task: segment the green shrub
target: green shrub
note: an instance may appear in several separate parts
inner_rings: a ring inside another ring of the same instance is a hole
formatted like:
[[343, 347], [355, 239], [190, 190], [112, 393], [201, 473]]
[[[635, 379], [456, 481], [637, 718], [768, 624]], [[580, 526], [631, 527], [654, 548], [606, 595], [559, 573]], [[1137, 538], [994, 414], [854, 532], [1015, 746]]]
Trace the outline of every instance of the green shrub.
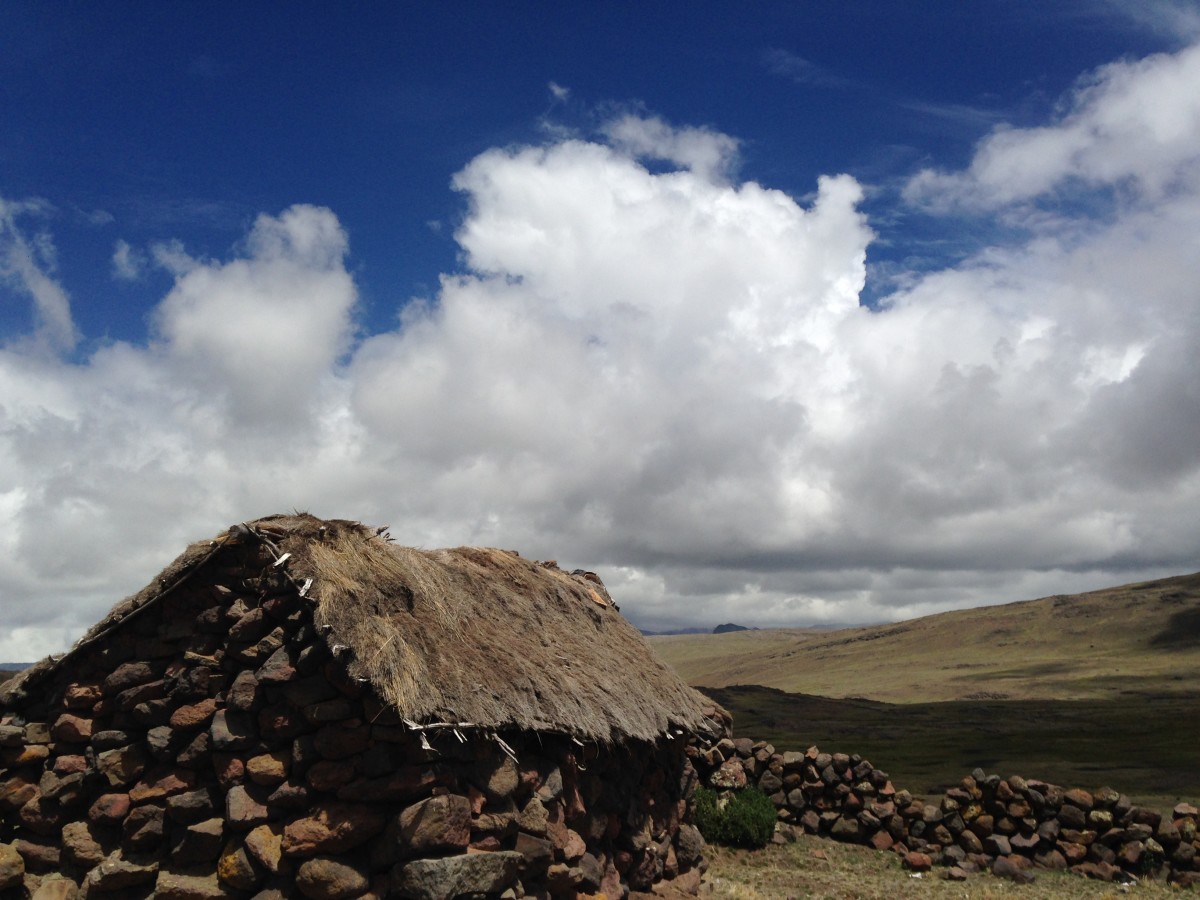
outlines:
[[694, 794], [695, 810], [695, 824], [707, 842], [737, 847], [760, 848], [766, 845], [772, 837], [777, 816], [775, 806], [767, 795], [755, 788], [748, 788], [730, 795], [723, 807], [717, 792], [707, 788], [698, 788]]

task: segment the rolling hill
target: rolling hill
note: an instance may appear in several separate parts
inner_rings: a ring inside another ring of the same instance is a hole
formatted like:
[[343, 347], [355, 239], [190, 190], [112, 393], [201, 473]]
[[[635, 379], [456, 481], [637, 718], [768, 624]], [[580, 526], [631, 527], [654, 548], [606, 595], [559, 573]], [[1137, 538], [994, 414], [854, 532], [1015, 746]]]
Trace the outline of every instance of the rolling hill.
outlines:
[[1110, 696], [1194, 690], [1200, 670], [1200, 573], [1082, 593], [950, 612], [897, 623], [835, 630], [801, 629], [740, 631], [721, 634], [650, 637], [657, 653], [693, 685], [714, 688], [750, 684], [832, 698], [856, 697], [895, 703], [971, 700], [1037, 699], [1100, 700]]

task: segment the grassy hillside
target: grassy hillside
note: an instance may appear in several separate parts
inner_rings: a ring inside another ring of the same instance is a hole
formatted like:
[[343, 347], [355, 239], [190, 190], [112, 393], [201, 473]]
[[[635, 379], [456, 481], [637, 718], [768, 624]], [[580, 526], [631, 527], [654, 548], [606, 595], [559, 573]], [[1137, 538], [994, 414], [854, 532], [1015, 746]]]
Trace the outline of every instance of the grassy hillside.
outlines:
[[1200, 577], [1199, 573], [1086, 593], [950, 612], [895, 624], [830, 631], [795, 629], [654, 637], [649, 639], [657, 652], [691, 684], [713, 687], [754, 684], [827, 697], [859, 697], [895, 703], [961, 700], [1048, 699], [1101, 700], [1117, 696], [1190, 690], [1200, 670]]

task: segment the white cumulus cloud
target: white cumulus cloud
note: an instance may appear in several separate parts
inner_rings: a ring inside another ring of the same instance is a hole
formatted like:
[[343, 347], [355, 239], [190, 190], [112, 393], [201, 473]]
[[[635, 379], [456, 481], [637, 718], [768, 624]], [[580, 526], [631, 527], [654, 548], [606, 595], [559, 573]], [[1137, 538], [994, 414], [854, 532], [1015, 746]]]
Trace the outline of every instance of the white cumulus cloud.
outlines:
[[[1049, 226], [990, 247], [958, 266], [899, 280], [907, 286], [871, 311], [859, 304], [872, 232], [853, 177], [823, 176], [810, 203], [734, 175], [736, 139], [647, 117], [623, 117], [594, 138], [485, 151], [453, 178], [468, 210], [456, 235], [464, 263], [428, 302], [398, 302], [399, 326], [385, 333], [360, 333], [346, 236], [333, 211], [303, 205], [260, 218], [225, 260], [198, 259], [167, 239], [153, 253], [174, 277], [145, 343], [107, 343], [80, 361], [44, 354], [18, 339], [0, 348], [0, 594], [6, 604], [0, 658], [60, 644], [149, 577], [186, 543], [238, 520], [296, 507], [390, 526], [399, 540], [426, 546], [488, 543], [599, 570], [628, 614], [648, 627], [878, 620], [1194, 568], [1200, 529], [1200, 400], [1193, 368], [1200, 342], [1200, 215], [1194, 118], [1171, 125], [1187, 135], [1111, 126], [1132, 97], [1154, 96], [1153, 85], [1189, 83], [1194, 50], [1101, 70], [1055, 128], [1072, 148], [1001, 184], [991, 168], [1022, 142], [985, 141], [968, 170], [917, 177], [914, 198], [939, 188], [997, 211], [1029, 202], [1071, 177], [1102, 191], [1135, 179], [1138, 199], [1096, 219], [1066, 210]], [[34, 243], [10, 215], [0, 245], [5, 260]], [[1164, 180], [1138, 161], [1157, 153], [1173, 173]]]

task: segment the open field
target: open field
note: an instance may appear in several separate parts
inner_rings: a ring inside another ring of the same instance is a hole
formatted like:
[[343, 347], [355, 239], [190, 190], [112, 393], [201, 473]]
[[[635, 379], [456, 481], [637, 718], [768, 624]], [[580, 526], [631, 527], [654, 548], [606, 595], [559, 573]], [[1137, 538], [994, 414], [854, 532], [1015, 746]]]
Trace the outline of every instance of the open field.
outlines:
[[768, 688], [745, 686], [704, 690], [733, 713], [735, 734], [770, 741], [779, 749], [804, 749], [813, 744], [829, 752], [858, 753], [888, 772], [896, 786], [927, 796], [939, 794], [977, 767], [1002, 776], [1014, 774], [1092, 790], [1105, 784], [1130, 795], [1136, 803], [1164, 810], [1183, 800], [1195, 803], [1200, 795], [1200, 692], [1119, 696], [1103, 700], [1049, 701], [965, 701], [896, 705], [860, 700], [841, 700], [786, 693]]
[[1115, 884], [1103, 884], [1068, 873], [1037, 870], [1034, 884], [1020, 885], [986, 874], [974, 874], [961, 883], [941, 880], [936, 871], [917, 877], [901, 868], [898, 855], [803, 835], [793, 844], [773, 846], [752, 852], [709, 846], [710, 867], [701, 896], [726, 900], [781, 900], [792, 897], [819, 900], [887, 900], [898, 897], [992, 900], [1015, 897], [1035, 897], [1056, 900], [1085, 900], [1131, 896], [1151, 898], [1188, 896], [1160, 881], [1143, 880], [1131, 890]]
[[1091, 592], [945, 613], [900, 623], [829, 631], [797, 629], [651, 637], [653, 648], [691, 684], [713, 687], [753, 684], [826, 697], [858, 697], [895, 703], [996, 699], [1093, 700], [1191, 690], [1200, 671], [1200, 575], [1196, 574]]

